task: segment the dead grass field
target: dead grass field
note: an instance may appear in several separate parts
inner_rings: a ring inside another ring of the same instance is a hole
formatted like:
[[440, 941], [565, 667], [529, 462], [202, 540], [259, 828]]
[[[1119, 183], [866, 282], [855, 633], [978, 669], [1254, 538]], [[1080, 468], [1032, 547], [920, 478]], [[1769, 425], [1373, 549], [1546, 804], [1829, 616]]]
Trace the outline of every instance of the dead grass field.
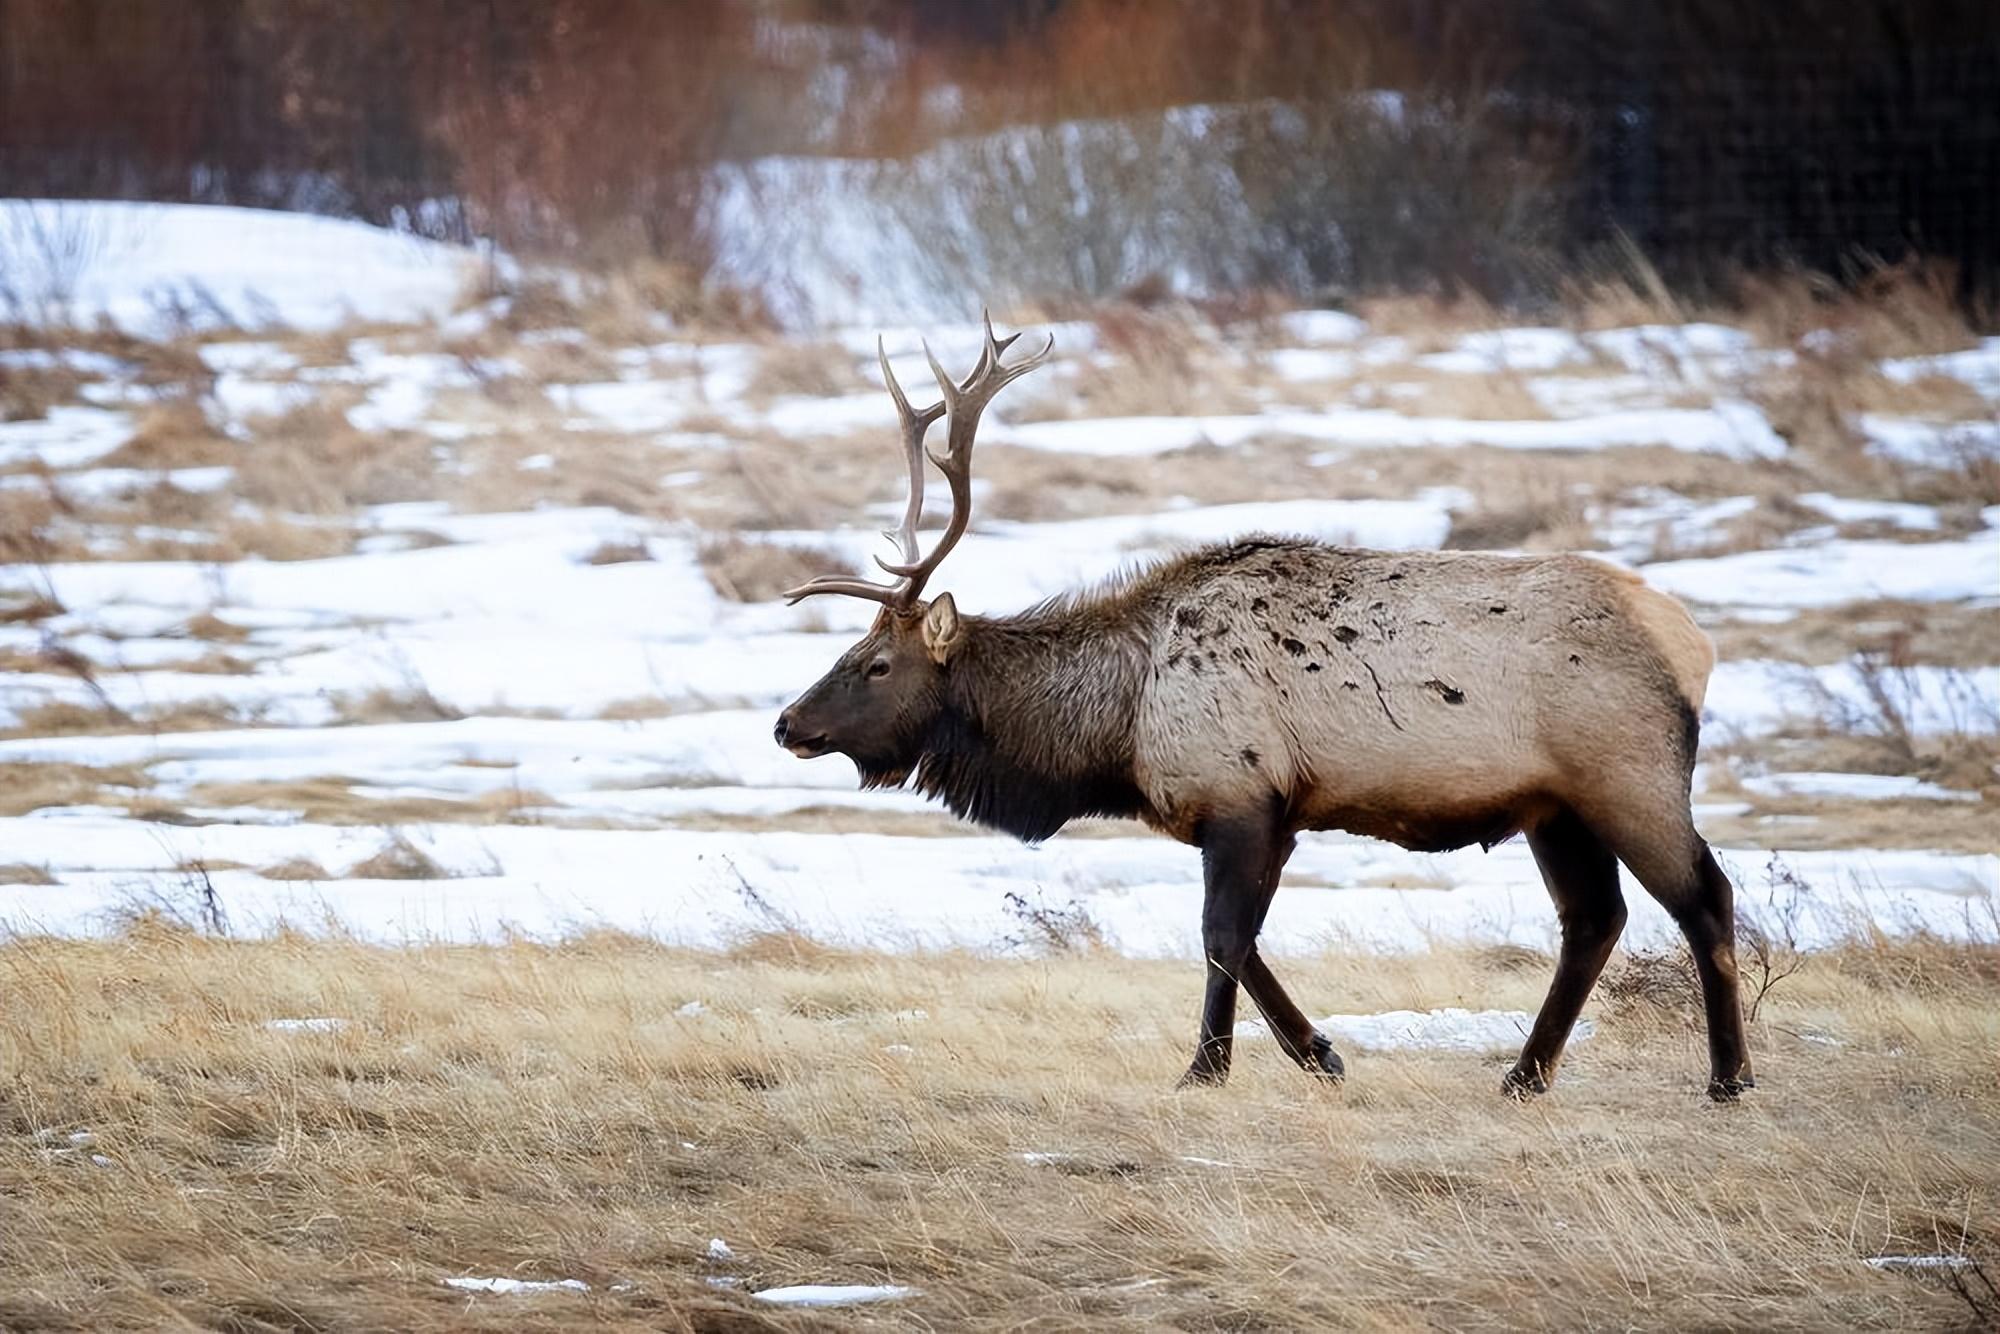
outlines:
[[[142, 920], [110, 940], [13, 939], [0, 948], [0, 1327], [11, 1329], [920, 1328], [1975, 1328], [2000, 1318], [1978, 1271], [1877, 1271], [1868, 1256], [1947, 1253], [2000, 1269], [2000, 947], [1874, 941], [1811, 956], [1767, 995], [1751, 1031], [1762, 1088], [1735, 1108], [1702, 1097], [1702, 1044], [1668, 961], [1619, 959], [1554, 1094], [1523, 1108], [1497, 1095], [1501, 1056], [1349, 1052], [1350, 1082], [1339, 1092], [1311, 1086], [1267, 1043], [1246, 1041], [1228, 1089], [1174, 1093], [1199, 992], [1195, 966], [1084, 954], [1033, 960], [849, 953], [788, 937], [759, 937], [728, 953], [694, 953], [609, 935], [558, 945], [375, 948], [340, 939], [217, 940]], [[1331, 952], [1283, 967], [1313, 1013], [1454, 1005], [1533, 1008], [1549, 965], [1525, 950], [1448, 950], [1394, 959]], [[852, 1312], [787, 1314], [707, 1282], [726, 1277], [753, 1289], [793, 1282], [900, 1282], [921, 1295]], [[467, 1295], [442, 1284], [456, 1275], [583, 1280], [589, 1293]], [[269, 1019], [345, 1019], [336, 1031], [272, 1031]], [[735, 1259], [706, 1258], [711, 1237], [725, 1238]]]

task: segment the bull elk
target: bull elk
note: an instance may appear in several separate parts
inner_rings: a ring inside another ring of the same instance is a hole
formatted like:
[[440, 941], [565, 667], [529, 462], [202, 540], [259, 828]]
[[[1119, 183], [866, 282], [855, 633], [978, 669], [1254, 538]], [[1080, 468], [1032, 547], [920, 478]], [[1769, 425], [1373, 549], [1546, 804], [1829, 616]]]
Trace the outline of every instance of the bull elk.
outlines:
[[[846, 754], [867, 788], [911, 784], [961, 817], [1035, 843], [1083, 816], [1133, 817], [1201, 850], [1206, 984], [1195, 1054], [1182, 1084], [1220, 1084], [1229, 1072], [1238, 986], [1245, 988], [1289, 1057], [1314, 1076], [1339, 1081], [1344, 1063], [1275, 978], [1255, 943], [1299, 830], [1345, 830], [1429, 853], [1525, 835], [1561, 921], [1561, 950], [1547, 998], [1502, 1088], [1521, 1098], [1546, 1090], [1575, 1021], [1626, 922], [1619, 862], [1669, 911], [1689, 941], [1705, 1001], [1712, 1097], [1728, 1101], [1753, 1084], [1738, 998], [1732, 886], [1694, 826], [1689, 802], [1699, 716], [1714, 650], [1682, 606], [1631, 574], [1587, 557], [1378, 552], [1265, 534], [1191, 551], [1100, 587], [1000, 618], [960, 614], [948, 592], [923, 600], [926, 583], [966, 531], [970, 517], [972, 449], [983, 409], [1002, 388], [1045, 362], [1054, 344], [1009, 365], [988, 321], [976, 367], [955, 382], [924, 347], [943, 401], [914, 410], [877, 348], [899, 419], [910, 486], [887, 583], [825, 575], [788, 592], [787, 600], [838, 593], [881, 604], [870, 630], [776, 720], [775, 739], [801, 758]], [[918, 547], [928, 430], [947, 417], [945, 452], [928, 454], [950, 487], [952, 515], [927, 556]]]

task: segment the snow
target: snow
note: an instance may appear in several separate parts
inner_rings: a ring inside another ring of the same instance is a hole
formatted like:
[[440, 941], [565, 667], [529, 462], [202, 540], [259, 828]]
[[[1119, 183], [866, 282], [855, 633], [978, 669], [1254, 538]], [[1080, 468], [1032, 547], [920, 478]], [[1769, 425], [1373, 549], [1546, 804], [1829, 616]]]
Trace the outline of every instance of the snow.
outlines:
[[1968, 1256], [1957, 1254], [1931, 1254], [1927, 1255], [1890, 1255], [1864, 1258], [1864, 1263], [1870, 1267], [1879, 1270], [1915, 1270], [1938, 1269], [1954, 1270], [1975, 1267], [1977, 1262]]
[[292, 1033], [338, 1032], [348, 1027], [349, 1021], [339, 1017], [305, 1017], [301, 1018], [282, 1018], [265, 1021], [262, 1026], [269, 1031]]
[[[328, 329], [353, 319], [410, 323], [447, 316], [478, 273], [480, 260], [468, 250], [350, 221], [245, 208], [90, 201], [0, 200], [0, 269], [25, 290], [27, 318], [49, 322], [91, 323], [105, 318], [127, 332], [166, 336], [185, 326]], [[43, 237], [61, 238], [76, 260], [50, 265]]]
[[[1077, 907], [1132, 953], [1199, 957], [1199, 856], [1137, 830], [1028, 848], [960, 826], [910, 791], [860, 792], [845, 761], [800, 762], [771, 743], [772, 711], [823, 672], [873, 616], [861, 603], [741, 604], [718, 598], [697, 562], [701, 527], [598, 507], [470, 514], [418, 497], [365, 511], [354, 554], [306, 562], [82, 560], [0, 568], [8, 605], [45, 591], [69, 610], [35, 624], [0, 624], [0, 652], [48, 669], [0, 673], [0, 728], [49, 703], [119, 707], [141, 722], [127, 734], [0, 738], [0, 761], [142, 768], [144, 784], [0, 820], [7, 859], [48, 866], [56, 886], [0, 886], [0, 923], [26, 930], [103, 931], [124, 907], [178, 893], [177, 864], [241, 867], [211, 873], [238, 931], [341, 921], [366, 939], [494, 939], [513, 929], [554, 936], [600, 924], [705, 945], [784, 922], [835, 940], [1000, 948], [1018, 929], [1005, 898]], [[1336, 311], [1300, 311], [1268, 321], [1219, 351], [1277, 376], [1261, 411], [1206, 416], [1012, 422], [1002, 401], [982, 440], [1068, 455], [1072, 466], [1282, 437], [1318, 444], [1289, 495], [1244, 505], [1168, 500], [1154, 513], [1017, 524], [977, 514], [944, 579], [967, 612], [1004, 613], [1108, 580], [1190, 546], [1265, 531], [1389, 549], [1432, 549], [1482, 496], [1418, 484], [1388, 499], [1352, 499], [1342, 467], [1352, 449], [1476, 445], [1547, 452], [1651, 445], [1741, 459], [1779, 458], [1786, 445], [1741, 394], [1745, 372], [1789, 356], [1722, 325], [1491, 329], [1419, 346]], [[157, 317], [160, 274], [209, 285], [274, 332], [202, 341], [212, 420], [244, 440], [251, 419], [331, 400], [364, 432], [463, 437], [492, 423], [457, 415], [468, 391], [523, 369], [500, 358], [475, 365], [413, 337], [351, 337], [333, 364], [302, 365], [275, 326], [331, 324], [350, 299], [459, 337], [504, 314], [505, 299], [445, 318], [467, 255], [373, 229], [236, 210], [161, 210], [129, 253], [102, 252], [79, 285], [127, 316]], [[1770, 550], [1644, 566], [1654, 584], [1741, 619], [1768, 621], [1875, 597], [1985, 604], [2000, 596], [2000, 508], [1983, 512], [1984, 531], [1938, 540], [1961, 511], [1823, 490], [1796, 498], [1823, 519]], [[1303, 838], [1266, 934], [1274, 950], [1419, 949], [1439, 938], [1554, 944], [1556, 920], [1524, 846], [1426, 857], [1339, 834]], [[881, 391], [747, 402], [745, 390], [777, 343], [676, 340], [605, 349], [603, 379], [544, 389], [560, 424], [663, 449], [653, 474], [694, 502], [739, 433], [796, 439], [894, 428]], [[154, 392], [135, 365], [79, 348], [0, 351], [5, 367], [69, 367], [103, 379], [43, 418], [0, 424], [0, 496], [112, 501], [162, 484], [232, 498], [239, 474], [224, 466], [159, 471], [105, 466]], [[1915, 851], [1785, 853], [1814, 889], [1798, 928], [1810, 942], [1840, 939], [1855, 926], [1990, 933], [1996, 859]], [[1851, 667], [1731, 660], [1717, 668], [1704, 715], [1714, 734], [1752, 738], [1783, 725], [1878, 726], [1870, 684]], [[388, 836], [217, 788], [300, 782], [381, 801], [504, 802], [537, 824], [412, 824], [400, 832], [448, 873], [430, 881], [349, 879]], [[1517, 377], [1556, 419], [1483, 422], [1344, 405], [1285, 405], [1286, 386], [1364, 374], [1389, 386], [1410, 371]], [[1586, 516], [1600, 552], [1633, 563], [1713, 544], [1760, 503], [1752, 495], [1636, 489], [1594, 503]], [[1919, 666], [1891, 680], [1902, 716], [1920, 733], [1988, 729], [2000, 690], [1998, 662], [1956, 672]], [[1330, 1019], [1348, 1043], [1516, 1042], [1519, 1016], [1443, 1013]], [[1976, 801], [1912, 777], [1778, 772], [1743, 779], [1756, 796]], [[1861, 418], [1876, 451], [1945, 462], [1959, 448], [2000, 449], [2000, 424]], [[922, 338], [955, 367], [977, 354], [979, 325], [888, 327], [881, 339], [906, 386], [928, 386]], [[870, 573], [881, 515], [863, 510], [848, 529], [744, 533], [753, 540], [828, 548]], [[203, 612], [245, 628], [242, 675], [187, 670], [206, 650], [184, 627]], [[337, 726], [374, 690], [432, 702], [456, 720]], [[876, 333], [847, 299], [824, 339], [872, 382]], [[1053, 325], [1060, 360], [1043, 389], [1107, 354], [1092, 323]], [[193, 703], [233, 712], [238, 726], [154, 734], [147, 721]], [[1749, 911], [1773, 912], [1760, 853], [1725, 851]], [[1886, 373], [1981, 375], [1999, 343]], [[813, 832], [931, 814], [950, 837]], [[560, 472], [572, 444], [552, 439], [509, 454], [530, 475]], [[1633, 940], [1673, 940], [1672, 922], [1635, 893]], [[266, 880], [255, 869], [305, 857], [327, 870], [318, 882]], [[639, 544], [651, 560], [596, 567], [587, 558], [604, 543]], [[859, 214], [773, 221], [774, 226], [824, 226], [838, 248]], [[148, 824], [123, 809], [142, 795], [191, 823]], [[1907, 542], [1838, 540], [1847, 524], [1894, 528]], [[95, 685], [53, 666], [51, 646], [89, 660]], [[1754, 812], [1745, 801], [1700, 799], [1698, 819]], [[268, 1020], [273, 1032], [332, 1032], [337, 1020]], [[913, 300], [936, 275], [918, 275], [870, 301]], [[523, 341], [591, 344], [580, 329], [551, 329]], [[93, 517], [86, 541], [109, 551], [118, 531]]]
[[524, 1280], [507, 1277], [459, 1277], [444, 1280], [445, 1285], [462, 1291], [479, 1292], [501, 1295], [525, 1295], [564, 1291], [589, 1292], [589, 1285], [577, 1279], [539, 1280]]
[[1832, 541], [1809, 547], [1755, 550], [1722, 557], [1664, 562], [1646, 566], [1643, 572], [1649, 584], [1694, 602], [1735, 607], [1824, 608], [1871, 597], [1942, 603], [2000, 594], [2000, 530], [1987, 529], [1962, 540], [1922, 543], [1867, 541]]
[[2000, 458], [2000, 421], [1967, 421], [1944, 423], [1878, 414], [1862, 414], [1854, 421], [1871, 453], [1890, 460], [1911, 465], [1948, 470], [1962, 467], [1970, 460]]
[[[1872, 684], [1854, 664], [1834, 664], [1815, 667], [1761, 660], [1733, 660], [1720, 662], [1711, 678], [1703, 709], [1704, 725], [1716, 725], [1726, 733], [1756, 735], [1791, 721], [1868, 733], [1885, 726]], [[1926, 665], [1892, 670], [1878, 681], [1905, 725], [1916, 735], [1983, 732], [2000, 728], [2000, 667], [1953, 669]]]
[[1284, 335], [1304, 345], [1342, 344], [1356, 341], [1368, 331], [1368, 325], [1359, 318], [1343, 312], [1328, 310], [1304, 310], [1285, 313], [1278, 318], [1277, 324]]
[[1990, 399], [2000, 399], [2000, 337], [1988, 337], [1972, 348], [1945, 354], [1886, 360], [1880, 368], [1888, 378], [1903, 383], [1911, 383], [1935, 376], [1958, 379]]
[[810, 1308], [830, 1308], [899, 1300], [919, 1295], [916, 1288], [897, 1285], [838, 1285], [814, 1284], [779, 1287], [751, 1293], [754, 1299], [768, 1304]]
[[1418, 357], [1417, 363], [1429, 369], [1477, 375], [1508, 371], [1548, 371], [1590, 362], [1590, 353], [1581, 339], [1566, 330], [1546, 328], [1519, 328], [1471, 333], [1460, 338], [1454, 350]]
[[1839, 497], [1822, 492], [1800, 494], [1795, 498], [1799, 504], [1818, 511], [1841, 523], [1883, 523], [1909, 531], [1938, 531], [1942, 522], [1936, 507], [1910, 503]]
[[1254, 438], [1292, 437], [1358, 447], [1483, 445], [1511, 449], [1584, 450], [1655, 445], [1740, 458], [1778, 458], [1787, 448], [1759, 409], [1746, 403], [1718, 399], [1710, 409], [1658, 408], [1622, 410], [1555, 420], [1489, 420], [1408, 416], [1390, 410], [1336, 407], [1319, 412], [1275, 411], [1239, 416], [1062, 420], [1007, 426], [984, 433], [994, 442], [1083, 455], [1157, 454], [1204, 444], [1226, 448]]
[[41, 418], [0, 423], [0, 469], [35, 464], [57, 470], [86, 466], [115, 451], [133, 437], [134, 429], [128, 414], [94, 407], [56, 406]]
[[[1116, 947], [1136, 955], [1200, 958], [1199, 858], [1188, 848], [1146, 835], [1056, 840], [1035, 849], [973, 832], [947, 837], [683, 829], [615, 830], [526, 825], [412, 825], [402, 833], [451, 878], [379, 881], [344, 877], [383, 846], [381, 831], [357, 826], [223, 824], [164, 827], [86, 811], [0, 820], [0, 843], [13, 859], [48, 867], [60, 886], [0, 886], [0, 924], [27, 932], [90, 933], [108, 928], [141, 888], [167, 893], [181, 863], [257, 867], [300, 856], [319, 862], [335, 878], [324, 882], [267, 881], [252, 870], [217, 869], [210, 877], [237, 930], [322, 929], [329, 913], [360, 938], [388, 941], [497, 939], [512, 930], [545, 937], [604, 927], [691, 945], [719, 945], [782, 922], [834, 943], [996, 949], [1018, 929], [1006, 896], [1082, 907]], [[1305, 835], [1293, 857], [1263, 937], [1275, 952], [1319, 949], [1334, 939], [1360, 949], [1421, 950], [1434, 940], [1494, 940], [1552, 949], [1558, 927], [1531, 856], [1521, 842], [1428, 856], [1345, 835]], [[1797, 923], [1804, 943], [1839, 941], [1858, 924], [1966, 935], [1991, 911], [2000, 857], [1889, 850], [1786, 852], [1786, 864], [1814, 890]], [[1720, 851], [1746, 913], [1774, 910], [1763, 875], [1767, 853]], [[1679, 937], [1672, 921], [1649, 897], [1632, 894], [1628, 942], [1667, 943]]]
[[1749, 777], [1739, 780], [1746, 791], [1765, 796], [1849, 797], [1867, 800], [1935, 800], [1973, 802], [1981, 800], [1979, 793], [1947, 788], [1912, 776], [1810, 772], [1792, 772]]

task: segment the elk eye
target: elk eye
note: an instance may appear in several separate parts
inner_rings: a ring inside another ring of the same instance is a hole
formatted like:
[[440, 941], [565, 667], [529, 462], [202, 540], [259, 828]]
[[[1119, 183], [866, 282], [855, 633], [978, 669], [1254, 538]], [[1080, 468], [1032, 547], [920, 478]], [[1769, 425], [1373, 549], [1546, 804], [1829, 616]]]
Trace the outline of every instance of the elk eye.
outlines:
[[865, 678], [870, 679], [878, 679], [889, 674], [892, 666], [887, 658], [876, 658], [870, 662], [865, 670]]

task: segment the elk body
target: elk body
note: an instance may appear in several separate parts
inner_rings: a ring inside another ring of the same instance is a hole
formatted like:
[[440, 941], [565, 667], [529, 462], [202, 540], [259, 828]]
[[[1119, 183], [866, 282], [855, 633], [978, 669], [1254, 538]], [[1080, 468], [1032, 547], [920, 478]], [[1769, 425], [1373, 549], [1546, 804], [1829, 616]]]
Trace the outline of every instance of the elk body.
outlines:
[[[1207, 973], [1196, 1051], [1183, 1083], [1219, 1083], [1228, 1075], [1238, 987], [1247, 991], [1289, 1056], [1312, 1074], [1338, 1080], [1344, 1066], [1258, 955], [1257, 937], [1298, 831], [1344, 830], [1431, 852], [1525, 835], [1555, 904], [1563, 935], [1554, 982], [1505, 1088], [1517, 1097], [1542, 1091], [1626, 920], [1618, 863], [1667, 908], [1688, 938], [1704, 995], [1714, 1097], [1728, 1100], [1753, 1084], [1737, 997], [1732, 888], [1691, 821], [1690, 791], [1702, 697], [1714, 657], [1708, 641], [1679, 604], [1625, 572], [1585, 557], [1373, 552], [1269, 535], [1203, 548], [1108, 585], [1002, 618], [960, 615], [948, 592], [923, 601], [923, 584], [969, 523], [970, 455], [981, 409], [1008, 382], [1043, 362], [1050, 350], [1007, 366], [990, 327], [978, 367], [956, 384], [932, 361], [945, 402], [914, 411], [881, 360], [902, 424], [912, 488], [889, 585], [829, 576], [788, 594], [846, 593], [883, 604], [869, 632], [777, 720], [776, 739], [803, 758], [838, 752], [854, 760], [864, 786], [912, 785], [965, 818], [1037, 842], [1081, 816], [1131, 816], [1201, 850], [1204, 879], [1202, 934]], [[948, 415], [948, 450], [938, 457], [955, 502], [948, 529], [928, 557], [917, 555], [926, 430]]]

